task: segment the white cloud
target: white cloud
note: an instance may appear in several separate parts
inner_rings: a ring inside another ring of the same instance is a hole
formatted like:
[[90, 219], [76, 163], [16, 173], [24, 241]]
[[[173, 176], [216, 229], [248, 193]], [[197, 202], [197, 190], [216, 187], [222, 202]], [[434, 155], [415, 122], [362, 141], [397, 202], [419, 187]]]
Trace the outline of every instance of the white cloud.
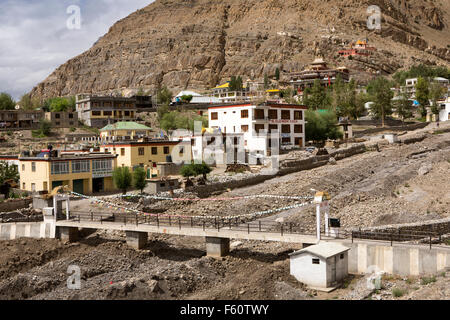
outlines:
[[[113, 24], [136, 10], [144, 7], [154, 1], [148, 0], [42, 0], [38, 1], [28, 0], [0, 0], [0, 92], [8, 92], [17, 99], [24, 93], [29, 91], [39, 82], [43, 80], [60, 65], [90, 48], [100, 37], [104, 35]], [[82, 24], [80, 29], [68, 30], [66, 23], [70, 16], [66, 11], [70, 5], [78, 5], [81, 9]]]

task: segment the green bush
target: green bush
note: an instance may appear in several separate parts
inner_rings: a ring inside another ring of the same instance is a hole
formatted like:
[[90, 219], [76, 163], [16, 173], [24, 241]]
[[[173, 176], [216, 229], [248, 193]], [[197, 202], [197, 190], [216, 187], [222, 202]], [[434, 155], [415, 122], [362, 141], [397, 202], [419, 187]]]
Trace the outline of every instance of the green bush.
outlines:
[[427, 285], [429, 284], [437, 281], [435, 276], [431, 276], [433, 277], [423, 277], [421, 280], [421, 284], [423, 285]]
[[397, 288], [393, 288], [395, 289], [392, 289], [392, 293], [394, 297], [401, 297], [407, 292], [403, 289]]

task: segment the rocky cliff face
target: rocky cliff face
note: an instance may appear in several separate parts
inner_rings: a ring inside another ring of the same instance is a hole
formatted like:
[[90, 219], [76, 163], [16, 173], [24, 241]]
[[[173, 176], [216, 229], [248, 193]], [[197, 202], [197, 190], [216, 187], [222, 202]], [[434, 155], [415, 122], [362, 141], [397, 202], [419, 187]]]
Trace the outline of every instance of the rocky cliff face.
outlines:
[[[163, 84], [173, 89], [207, 89], [234, 75], [256, 78], [274, 74], [277, 67], [284, 73], [300, 70], [317, 55], [322, 55], [331, 65], [348, 65], [358, 74], [391, 73], [400, 68], [421, 62], [450, 65], [450, 3], [446, 0], [425, 1], [417, 0], [224, 0], [219, 1], [203, 0], [158, 0], [148, 6], [119, 21], [89, 50], [65, 63], [32, 90], [32, 94], [41, 98], [81, 93], [109, 92], [126, 88], [137, 88], [154, 89]], [[379, 49], [376, 55], [368, 59], [349, 61], [338, 56], [337, 52], [345, 43], [366, 37]], [[383, 14], [381, 31], [371, 31], [367, 29], [367, 9], [368, 5], [379, 5]]]

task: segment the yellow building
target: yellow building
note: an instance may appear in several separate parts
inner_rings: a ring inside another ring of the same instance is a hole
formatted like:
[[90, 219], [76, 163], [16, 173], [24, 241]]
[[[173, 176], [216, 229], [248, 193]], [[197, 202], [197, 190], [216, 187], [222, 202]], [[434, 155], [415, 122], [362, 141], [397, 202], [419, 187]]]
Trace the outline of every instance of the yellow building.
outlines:
[[146, 137], [151, 136], [152, 132], [151, 128], [141, 124], [134, 122], [118, 122], [113, 124], [110, 124], [101, 129], [100, 130], [100, 135], [102, 139], [107, 140], [111, 140], [117, 138], [129, 137], [132, 138]]
[[34, 156], [19, 156], [20, 189], [34, 192], [45, 191], [51, 192], [56, 187], [66, 185], [72, 190], [81, 194], [89, 194], [115, 190], [112, 175], [113, 171], [117, 164], [117, 159], [116, 155], [96, 153], [78, 153], [58, 155], [56, 151], [51, 152], [43, 152]]
[[157, 167], [157, 163], [174, 162], [178, 162], [182, 161], [190, 163], [192, 156], [192, 149], [190, 141], [149, 140], [151, 141], [139, 142], [122, 142], [106, 144], [100, 147], [100, 152], [109, 152], [117, 156], [117, 166], [128, 167], [133, 169], [139, 166], [144, 168], [147, 173], [147, 178], [158, 177], [159, 173]]

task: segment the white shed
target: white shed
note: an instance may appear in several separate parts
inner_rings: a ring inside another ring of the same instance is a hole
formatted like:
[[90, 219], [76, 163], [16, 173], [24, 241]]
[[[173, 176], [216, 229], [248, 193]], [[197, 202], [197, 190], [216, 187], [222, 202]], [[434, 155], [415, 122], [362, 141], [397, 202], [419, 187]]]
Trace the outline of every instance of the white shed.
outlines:
[[330, 291], [337, 287], [348, 275], [348, 251], [351, 249], [339, 243], [327, 242], [309, 246], [303, 249], [290, 254], [290, 274], [294, 276], [297, 280], [315, 289], [325, 291]]

